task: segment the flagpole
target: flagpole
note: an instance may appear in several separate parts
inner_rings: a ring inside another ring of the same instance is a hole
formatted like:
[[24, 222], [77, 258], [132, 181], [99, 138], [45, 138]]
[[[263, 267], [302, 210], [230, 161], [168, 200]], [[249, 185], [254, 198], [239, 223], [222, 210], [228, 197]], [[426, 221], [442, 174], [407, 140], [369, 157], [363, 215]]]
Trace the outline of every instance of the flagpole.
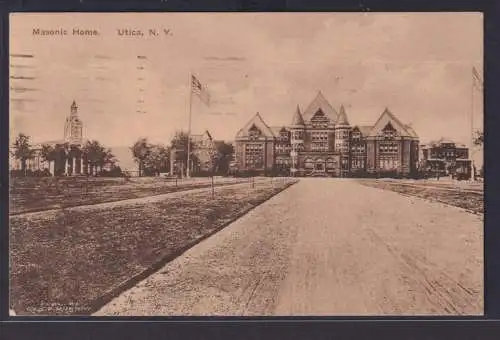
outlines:
[[193, 81], [192, 76], [190, 73], [189, 80], [189, 89], [190, 93], [189, 98], [189, 116], [188, 129], [188, 133], [187, 144], [188, 142], [187, 149], [187, 167], [186, 172], [187, 178], [190, 178], [190, 163], [191, 143], [190, 138], [191, 132], [192, 112], [192, 95], [193, 91], [192, 86], [193, 88]]

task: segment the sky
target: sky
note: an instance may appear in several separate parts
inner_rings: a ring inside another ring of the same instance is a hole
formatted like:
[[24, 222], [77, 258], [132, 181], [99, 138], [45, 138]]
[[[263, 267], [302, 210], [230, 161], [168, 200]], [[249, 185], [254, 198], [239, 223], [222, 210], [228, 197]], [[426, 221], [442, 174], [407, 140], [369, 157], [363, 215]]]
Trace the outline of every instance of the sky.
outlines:
[[[211, 97], [210, 106], [205, 106], [195, 95], [192, 100], [192, 132], [200, 132], [207, 128], [215, 139], [230, 140], [258, 111], [269, 126], [290, 125], [297, 104], [303, 111], [320, 90], [334, 107], [345, 106], [351, 124], [372, 125], [387, 106], [403, 123], [411, 124], [423, 143], [445, 137], [469, 145], [471, 137], [471, 116], [474, 111], [474, 129], [482, 129], [482, 92], [472, 89], [472, 66], [483, 74], [483, 18], [479, 13], [199, 13], [39, 14], [12, 14], [10, 23], [11, 85], [10, 132], [12, 140], [20, 132], [31, 136], [33, 142], [62, 139], [65, 119], [74, 99], [78, 104], [80, 117], [84, 124], [84, 138], [98, 140], [106, 146], [131, 146], [139, 137], [147, 137], [151, 142], [168, 144], [175, 131], [189, 128], [190, 74], [194, 74], [207, 88]], [[67, 36], [42, 36], [32, 34], [38, 28], [44, 30], [67, 30]], [[74, 28], [97, 30], [98, 36], [72, 35]], [[126, 29], [143, 30], [144, 36], [120, 36], [117, 31]], [[32, 54], [33, 58], [13, 58], [11, 54]], [[149, 29], [157, 30], [158, 36], [148, 35]]]

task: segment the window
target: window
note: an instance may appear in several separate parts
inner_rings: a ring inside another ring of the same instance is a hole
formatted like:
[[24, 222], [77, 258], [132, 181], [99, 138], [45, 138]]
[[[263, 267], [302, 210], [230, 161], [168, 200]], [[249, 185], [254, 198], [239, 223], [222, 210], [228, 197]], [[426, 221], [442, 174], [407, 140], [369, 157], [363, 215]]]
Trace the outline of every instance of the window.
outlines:
[[311, 142], [311, 151], [320, 152], [327, 152], [328, 150], [328, 143], [317, 142], [313, 142], [312, 144]]
[[351, 167], [355, 169], [365, 168], [364, 167], [364, 160], [362, 159], [353, 159], [351, 163]]
[[290, 168], [290, 164], [291, 164], [289, 159], [277, 159], [276, 162], [276, 168], [279, 170], [285, 170]]
[[381, 157], [379, 161], [379, 168], [387, 171], [391, 170], [395, 170], [397, 169], [399, 165], [399, 161], [397, 158], [393, 157]]
[[293, 131], [292, 133], [291, 131], [292, 139], [296, 139], [299, 140], [303, 139], [303, 132], [301, 131]]
[[252, 125], [252, 127], [248, 130], [249, 136], [251, 139], [255, 139], [261, 136], [261, 130], [259, 129], [254, 125]]
[[252, 168], [262, 168], [264, 164], [263, 163], [264, 158], [263, 157], [263, 145], [259, 143], [250, 143], [245, 145], [245, 163], [247, 167]]
[[314, 131], [312, 132], [311, 133], [311, 141], [315, 142], [318, 141], [324, 142], [328, 141], [328, 132], [322, 132]]
[[385, 144], [385, 143], [379, 145], [379, 152], [382, 153], [398, 153], [399, 149], [399, 145], [395, 143]]
[[382, 133], [382, 135], [384, 139], [394, 139], [396, 136], [396, 130], [392, 125], [390, 122], [383, 128]]
[[351, 147], [351, 151], [360, 153], [365, 152], [365, 146], [363, 145], [354, 145]]
[[284, 129], [282, 129], [279, 134], [279, 140], [282, 141], [288, 141], [289, 137], [289, 132]]

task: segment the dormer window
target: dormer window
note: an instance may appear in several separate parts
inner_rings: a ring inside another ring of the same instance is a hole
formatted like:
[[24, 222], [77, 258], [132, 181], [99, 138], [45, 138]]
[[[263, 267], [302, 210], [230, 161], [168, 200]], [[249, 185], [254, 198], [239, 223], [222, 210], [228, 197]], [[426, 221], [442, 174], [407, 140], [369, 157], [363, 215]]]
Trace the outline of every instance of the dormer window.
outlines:
[[382, 131], [382, 135], [384, 138], [385, 139], [394, 139], [396, 136], [396, 131], [390, 122], [384, 127], [384, 128]]
[[252, 125], [252, 127], [248, 130], [250, 139], [256, 139], [260, 137], [262, 133], [261, 134], [261, 130], [254, 125]]
[[288, 131], [284, 128], [283, 127], [280, 131], [279, 136], [280, 136], [280, 140], [283, 141], [287, 141], [289, 139], [289, 135]]
[[321, 109], [319, 109], [314, 115], [311, 119], [311, 123], [314, 129], [315, 128], [328, 128], [329, 123], [329, 119]]
[[352, 135], [352, 138], [357, 140], [360, 139], [361, 139], [361, 134], [360, 132], [355, 130], [354, 132], [353, 130], [351, 137]]

